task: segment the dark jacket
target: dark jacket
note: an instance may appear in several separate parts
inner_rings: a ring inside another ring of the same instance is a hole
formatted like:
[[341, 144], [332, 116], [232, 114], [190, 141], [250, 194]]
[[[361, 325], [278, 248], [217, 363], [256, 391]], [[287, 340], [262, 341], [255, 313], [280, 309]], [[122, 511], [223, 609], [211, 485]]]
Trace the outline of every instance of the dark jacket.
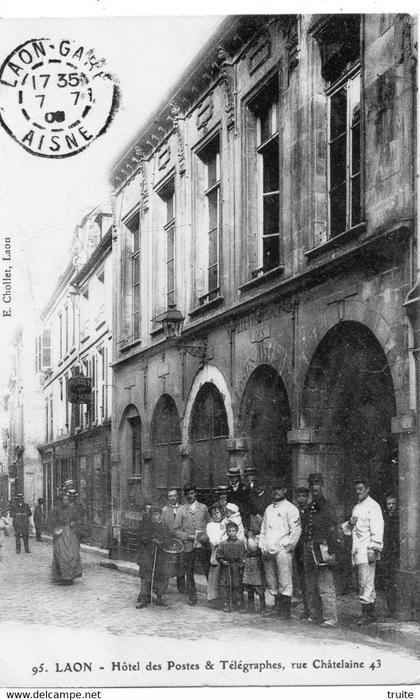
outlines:
[[16, 534], [25, 532], [28, 532], [29, 526], [29, 518], [31, 515], [31, 510], [28, 504], [24, 503], [20, 504], [14, 502], [11, 507], [10, 514], [13, 520], [13, 527]]
[[330, 555], [336, 553], [339, 546], [339, 539], [338, 534], [337, 521], [334, 508], [330, 502], [322, 496], [313, 501], [306, 508], [303, 515], [301, 511], [302, 525], [302, 539], [303, 543], [311, 543], [318, 544], [327, 542]]
[[163, 546], [168, 545], [173, 538], [169, 528], [162, 523], [156, 523], [148, 518], [140, 523], [138, 533], [138, 551], [137, 562], [141, 569], [148, 569], [153, 565], [155, 550], [157, 546], [157, 555], [156, 562], [162, 565], [164, 559], [166, 559], [162, 550]]
[[398, 514], [391, 516], [387, 513], [384, 514], [384, 544], [382, 554], [382, 558], [385, 563], [389, 561], [395, 561], [399, 559], [400, 542], [399, 535], [399, 519]]
[[246, 488], [246, 494], [243, 518], [245, 528], [249, 529], [251, 524], [250, 521], [252, 515], [259, 515], [263, 517], [266, 508], [272, 501], [268, 492], [264, 487], [255, 487], [252, 489]]
[[237, 489], [235, 489], [231, 486], [229, 486], [227, 494], [228, 498], [228, 503], [236, 504], [239, 508], [241, 516], [246, 512], [247, 498], [247, 487], [240, 482]]

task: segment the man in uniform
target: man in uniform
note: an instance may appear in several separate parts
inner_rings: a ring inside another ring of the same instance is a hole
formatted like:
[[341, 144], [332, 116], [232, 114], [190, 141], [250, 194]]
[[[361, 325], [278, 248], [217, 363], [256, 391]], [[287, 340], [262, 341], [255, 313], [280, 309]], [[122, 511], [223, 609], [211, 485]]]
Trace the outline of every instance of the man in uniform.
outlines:
[[230, 467], [227, 474], [229, 482], [228, 493], [228, 502], [237, 505], [242, 516], [246, 509], [247, 493], [247, 487], [241, 483], [241, 473], [239, 467]]
[[375, 580], [376, 562], [380, 557], [383, 546], [384, 521], [380, 505], [370, 497], [370, 489], [368, 477], [360, 476], [355, 479], [355, 485], [358, 502], [354, 507], [350, 519], [343, 524], [342, 528], [345, 535], [352, 536], [352, 564], [357, 567], [359, 598], [362, 608], [362, 615], [358, 621], [358, 625], [365, 625], [376, 620], [375, 607], [376, 594], [375, 587]]
[[382, 555], [382, 568], [384, 581], [385, 593], [388, 611], [386, 616], [392, 618], [396, 618], [397, 606], [397, 572], [399, 561], [399, 524], [398, 501], [395, 495], [391, 494], [386, 497], [386, 511], [384, 521], [384, 545]]
[[323, 476], [319, 473], [311, 473], [308, 479], [311, 495], [311, 502], [303, 511], [303, 530], [302, 539], [304, 574], [306, 598], [310, 614], [307, 620], [311, 622], [321, 622], [323, 627], [334, 627], [337, 623], [336, 591], [332, 566], [336, 560], [336, 553], [338, 542], [336, 517], [334, 507], [323, 495]]
[[[174, 527], [176, 515], [180, 507], [178, 490], [175, 487], [167, 490], [167, 505], [164, 506], [162, 510], [162, 524], [166, 526], [172, 533], [174, 531]], [[186, 591], [185, 577], [182, 552], [176, 556], [173, 568], [169, 572], [169, 578], [176, 575], [177, 583], [177, 590], [181, 593], [185, 593]]]
[[210, 552], [207, 548], [203, 547], [203, 541], [207, 538], [206, 533], [206, 526], [210, 519], [207, 506], [197, 501], [195, 486], [191, 485], [184, 486], [184, 493], [187, 503], [180, 506], [176, 514], [174, 525], [174, 535], [184, 543], [184, 565], [187, 581], [187, 591], [189, 600], [189, 604], [193, 606], [197, 604], [197, 595], [194, 577], [194, 566], [197, 557], [204, 573], [207, 579], [210, 567]]
[[274, 611], [268, 614], [278, 614], [284, 621], [291, 618], [291, 605], [293, 589], [292, 572], [292, 562], [294, 550], [301, 534], [300, 516], [297, 507], [286, 499], [287, 484], [284, 479], [280, 479], [272, 486], [273, 494], [272, 503], [266, 508], [262, 522], [259, 543], [262, 555], [266, 578], [267, 588], [274, 597], [275, 601]]
[[30, 553], [29, 546], [29, 519], [31, 515], [31, 510], [28, 504], [24, 503], [23, 495], [22, 493], [18, 493], [14, 502], [11, 507], [10, 515], [12, 517], [16, 540], [16, 553], [21, 553], [21, 545], [20, 538], [22, 537], [24, 544], [25, 553]]

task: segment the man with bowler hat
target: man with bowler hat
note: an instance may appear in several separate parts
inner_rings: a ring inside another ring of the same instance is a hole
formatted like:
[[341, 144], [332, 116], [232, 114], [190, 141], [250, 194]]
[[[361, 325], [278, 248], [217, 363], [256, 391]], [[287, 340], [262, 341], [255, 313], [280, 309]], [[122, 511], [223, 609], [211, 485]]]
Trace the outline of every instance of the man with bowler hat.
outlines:
[[258, 534], [259, 530], [255, 531], [255, 524], [259, 519], [260, 525], [266, 508], [271, 503], [271, 499], [263, 483], [258, 478], [258, 471], [253, 467], [246, 467], [244, 471], [244, 477], [246, 481], [246, 500], [243, 517], [245, 529], [252, 529], [254, 534]]
[[294, 550], [301, 534], [301, 528], [299, 510], [286, 497], [287, 486], [285, 481], [282, 477], [272, 485], [272, 503], [266, 508], [262, 522], [259, 543], [265, 571], [267, 588], [274, 597], [275, 601], [274, 610], [270, 614], [278, 614], [284, 621], [291, 618], [291, 605], [293, 589], [292, 570], [292, 562]]
[[24, 503], [23, 493], [17, 493], [14, 503], [12, 504], [10, 514], [12, 518], [14, 531], [15, 531], [16, 543], [16, 553], [21, 553], [21, 545], [20, 538], [22, 537], [24, 544], [25, 553], [30, 553], [29, 546], [29, 519], [31, 515], [31, 510], [28, 504]]
[[207, 539], [206, 532], [206, 528], [210, 519], [207, 506], [197, 501], [197, 494], [195, 486], [191, 485], [184, 486], [184, 494], [187, 502], [178, 509], [175, 519], [174, 526], [174, 535], [182, 541], [184, 545], [184, 565], [187, 581], [187, 589], [189, 604], [193, 606], [197, 604], [197, 595], [194, 577], [194, 567], [196, 559], [198, 559], [205, 575], [208, 579], [210, 564], [210, 550], [203, 546], [203, 542]]
[[228, 481], [229, 479], [228, 496], [228, 502], [237, 505], [242, 515], [246, 506], [247, 496], [247, 489], [245, 485], [241, 483], [241, 473], [239, 467], [230, 467], [227, 473]]
[[362, 608], [362, 614], [357, 623], [361, 625], [368, 624], [376, 620], [375, 607], [376, 594], [375, 584], [376, 561], [380, 558], [380, 554], [383, 548], [384, 521], [380, 505], [370, 497], [370, 484], [367, 476], [361, 475], [355, 478], [355, 486], [358, 503], [354, 506], [351, 517], [342, 526], [344, 534], [352, 537], [352, 563], [357, 569], [359, 596]]
[[220, 508], [222, 512], [224, 517], [226, 516], [226, 508], [228, 501], [229, 486], [223, 485], [219, 485], [214, 490], [214, 494], [216, 501]]
[[306, 619], [311, 622], [321, 622], [322, 627], [335, 627], [337, 623], [336, 591], [332, 567], [336, 560], [336, 553], [338, 544], [337, 525], [334, 507], [323, 495], [323, 478], [321, 473], [311, 473], [308, 479], [311, 495], [311, 502], [305, 509], [303, 513], [303, 535], [302, 535], [304, 574], [306, 597], [310, 615]]

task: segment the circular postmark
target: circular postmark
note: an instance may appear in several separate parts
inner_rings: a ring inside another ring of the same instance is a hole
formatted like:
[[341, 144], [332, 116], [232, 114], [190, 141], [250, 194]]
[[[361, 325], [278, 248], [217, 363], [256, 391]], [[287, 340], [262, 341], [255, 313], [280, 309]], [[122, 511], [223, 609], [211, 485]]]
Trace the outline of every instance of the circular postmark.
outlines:
[[59, 40], [49, 39], [32, 39], [17, 47], [5, 60], [0, 69], [0, 122], [9, 135], [27, 151], [38, 156], [52, 158], [65, 158], [76, 154], [87, 148], [97, 137], [105, 132], [117, 108], [119, 99], [118, 86], [110, 74], [106, 72], [104, 58], [98, 59], [92, 49], [88, 49], [72, 40], [64, 38]]

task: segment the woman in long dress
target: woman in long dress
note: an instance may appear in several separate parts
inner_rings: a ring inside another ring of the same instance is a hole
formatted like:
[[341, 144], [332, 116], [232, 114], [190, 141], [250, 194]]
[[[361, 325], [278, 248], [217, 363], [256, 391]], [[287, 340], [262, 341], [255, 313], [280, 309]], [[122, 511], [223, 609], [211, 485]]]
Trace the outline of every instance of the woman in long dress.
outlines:
[[80, 546], [77, 532], [78, 518], [78, 513], [74, 505], [70, 503], [69, 495], [63, 492], [57, 505], [53, 510], [48, 518], [46, 525], [53, 535], [53, 551], [52, 574], [52, 581], [59, 585], [69, 585], [73, 584], [75, 578], [82, 576], [82, 569], [80, 555]]
[[218, 546], [223, 539], [226, 539], [226, 533], [225, 522], [223, 518], [223, 513], [219, 504], [214, 504], [210, 509], [210, 514], [212, 519], [207, 525], [206, 532], [211, 548], [210, 570], [209, 571], [207, 593], [207, 600], [217, 606], [220, 597], [219, 590], [219, 579], [221, 566], [215, 556]]

